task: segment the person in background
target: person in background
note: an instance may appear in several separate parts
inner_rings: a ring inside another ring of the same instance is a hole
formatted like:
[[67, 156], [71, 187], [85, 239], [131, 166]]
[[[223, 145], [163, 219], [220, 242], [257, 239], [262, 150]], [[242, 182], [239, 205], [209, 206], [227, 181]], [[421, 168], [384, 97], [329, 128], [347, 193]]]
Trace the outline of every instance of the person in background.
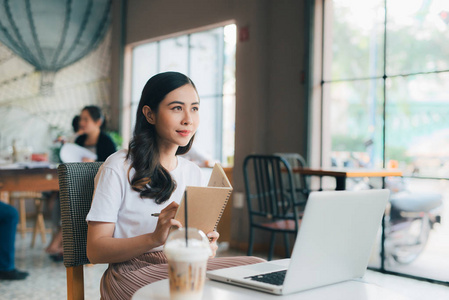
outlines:
[[29, 275], [28, 272], [20, 271], [15, 268], [15, 243], [16, 231], [19, 217], [16, 209], [12, 206], [7, 204], [0, 201], [0, 280], [20, 280], [25, 279]]
[[[75, 143], [90, 150], [97, 155], [97, 161], [105, 161], [112, 153], [116, 152], [116, 146], [112, 140], [103, 130], [105, 126], [105, 119], [101, 109], [97, 106], [86, 106], [81, 111], [79, 123], [79, 129], [82, 130], [83, 134], [76, 138]], [[84, 157], [83, 162], [92, 162], [92, 160], [85, 158]]]
[[55, 142], [59, 142], [63, 144], [66, 143], [74, 143], [77, 138], [84, 133], [81, 129], [80, 131], [79, 124], [80, 117], [81, 116], [77, 115], [72, 119], [72, 124], [73, 134], [70, 136], [69, 137], [59, 136], [58, 137]]
[[[100, 108], [96, 106], [87, 106], [82, 109], [79, 119], [75, 117], [72, 122], [73, 128], [76, 133], [80, 132], [81, 134], [75, 139], [75, 143], [92, 151], [92, 152], [97, 154], [97, 161], [104, 161], [112, 154], [116, 151], [116, 146], [110, 137], [102, 130], [105, 126], [105, 120]], [[53, 261], [63, 261], [62, 229], [60, 222], [60, 206], [59, 197], [54, 202], [54, 206], [52, 212], [52, 217], [54, 225], [56, 228], [51, 241], [45, 250]], [[83, 162], [93, 162], [93, 160], [87, 158], [83, 158]]]
[[[53, 226], [53, 235], [51, 241], [45, 250], [49, 255], [52, 260], [57, 262], [63, 260], [62, 238], [61, 223], [59, 192], [53, 191], [55, 192], [44, 192], [45, 197], [47, 197], [50, 204], [52, 214], [51, 214]], [[79, 129], [79, 124], [80, 116], [76, 115], [72, 120], [72, 124], [73, 134], [67, 138], [60, 135], [56, 141], [62, 143], [74, 143], [77, 137], [83, 134], [83, 131]]]
[[72, 119], [72, 127], [74, 134], [73, 142], [78, 136], [79, 136], [83, 134], [84, 132], [81, 130], [80, 129], [79, 125], [80, 117], [81, 116], [77, 115]]
[[53, 233], [52, 238], [49, 244], [46, 248], [45, 251], [53, 261], [58, 262], [63, 261], [63, 254], [62, 237], [61, 220], [60, 205], [59, 192], [50, 192], [47, 196], [52, 203], [52, 213]]

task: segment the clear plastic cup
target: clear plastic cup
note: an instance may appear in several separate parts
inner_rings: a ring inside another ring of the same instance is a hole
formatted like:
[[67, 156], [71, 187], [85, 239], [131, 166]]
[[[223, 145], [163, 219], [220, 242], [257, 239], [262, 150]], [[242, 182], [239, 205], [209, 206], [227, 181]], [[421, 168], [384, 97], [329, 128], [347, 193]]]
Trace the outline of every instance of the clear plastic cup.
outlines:
[[207, 261], [212, 252], [210, 248], [209, 240], [203, 232], [194, 228], [188, 228], [188, 243], [186, 247], [185, 232], [185, 228], [181, 228], [170, 233], [164, 247], [164, 252], [168, 259], [170, 295], [170, 300], [198, 300], [202, 298], [205, 276], [207, 265]]

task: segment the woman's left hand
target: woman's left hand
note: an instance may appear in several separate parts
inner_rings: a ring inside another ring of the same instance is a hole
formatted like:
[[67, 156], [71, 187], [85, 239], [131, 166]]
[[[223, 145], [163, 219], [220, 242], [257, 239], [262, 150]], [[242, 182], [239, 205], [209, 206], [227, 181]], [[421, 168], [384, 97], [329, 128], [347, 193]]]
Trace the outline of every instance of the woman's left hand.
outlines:
[[211, 250], [212, 250], [212, 255], [210, 256], [211, 258], [215, 257], [217, 249], [218, 249], [217, 241], [219, 237], [219, 233], [215, 231], [214, 231], [207, 233], [207, 237], [209, 238]]

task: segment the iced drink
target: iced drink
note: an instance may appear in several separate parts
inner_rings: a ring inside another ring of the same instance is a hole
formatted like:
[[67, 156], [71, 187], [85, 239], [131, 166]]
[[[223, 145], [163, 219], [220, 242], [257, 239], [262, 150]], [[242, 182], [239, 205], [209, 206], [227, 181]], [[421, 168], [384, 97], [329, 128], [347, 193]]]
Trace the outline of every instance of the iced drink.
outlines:
[[188, 228], [188, 242], [186, 247], [185, 233], [185, 229], [183, 228], [172, 232], [169, 236], [164, 247], [164, 252], [168, 260], [168, 268], [170, 291], [170, 300], [199, 300], [202, 296], [208, 257], [212, 254], [208, 240], [203, 232], [193, 228]]

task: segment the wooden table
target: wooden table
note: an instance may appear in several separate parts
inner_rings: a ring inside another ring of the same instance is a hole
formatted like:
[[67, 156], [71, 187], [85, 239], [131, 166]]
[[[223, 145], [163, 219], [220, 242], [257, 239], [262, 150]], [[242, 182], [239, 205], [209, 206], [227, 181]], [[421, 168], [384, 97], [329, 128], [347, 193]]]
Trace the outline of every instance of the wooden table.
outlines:
[[57, 173], [57, 168], [33, 168], [31, 169], [0, 169], [0, 190], [2, 201], [9, 202], [8, 192], [19, 191], [33, 191], [37, 192], [48, 191], [59, 191], [59, 185]]
[[[10, 192], [32, 192], [55, 191], [59, 191], [59, 185], [57, 172], [57, 168], [41, 167], [37, 168], [22, 168], [0, 169], [0, 200], [10, 204]], [[42, 201], [40, 200], [36, 207], [37, 211], [36, 222], [33, 230], [26, 227], [26, 216], [24, 199], [19, 199], [20, 201], [19, 215], [20, 223], [19, 231], [24, 237], [24, 233], [30, 230], [34, 231], [31, 246], [32, 248], [34, 246], [37, 233], [40, 232], [43, 244], [47, 243], [45, 235], [47, 231], [45, 227], [43, 214], [42, 213]]]
[[326, 176], [335, 177], [336, 181], [336, 190], [346, 190], [346, 179], [349, 178], [372, 177], [381, 177], [383, 178], [391, 176], [402, 176], [402, 172], [396, 169], [353, 169], [331, 168], [294, 168], [293, 171], [304, 175], [313, 176], [317, 176], [321, 177]]

